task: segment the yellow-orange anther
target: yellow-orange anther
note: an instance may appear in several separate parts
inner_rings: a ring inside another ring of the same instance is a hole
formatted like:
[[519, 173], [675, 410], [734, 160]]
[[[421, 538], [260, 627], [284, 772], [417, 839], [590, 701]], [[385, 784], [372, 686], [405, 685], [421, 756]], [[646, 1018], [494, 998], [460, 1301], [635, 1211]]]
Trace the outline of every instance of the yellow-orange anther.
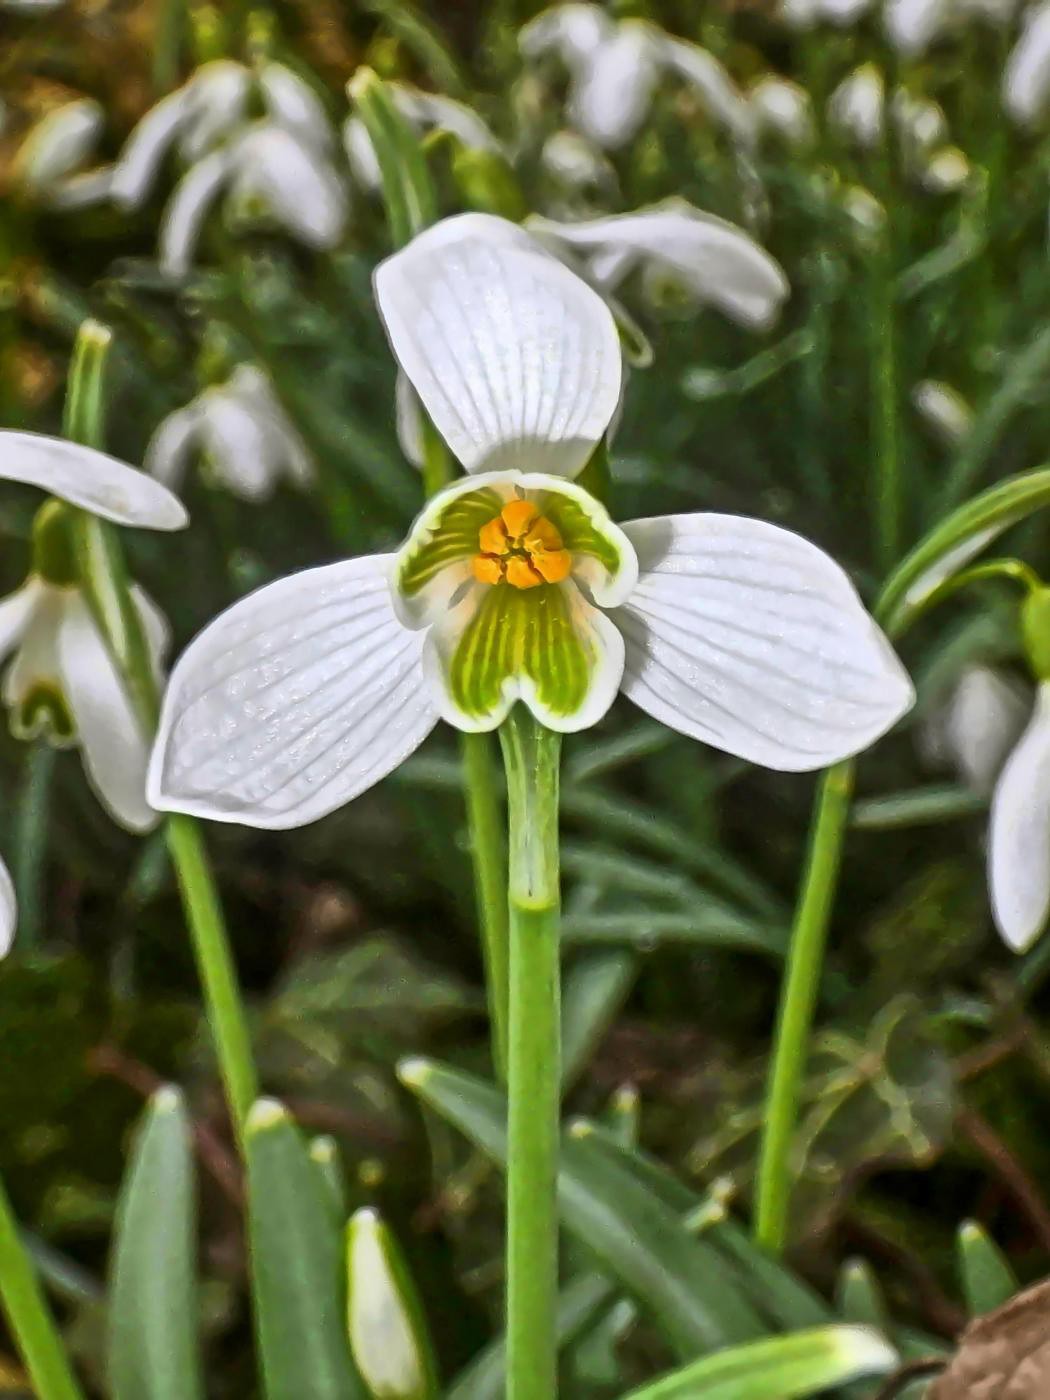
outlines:
[[472, 561], [473, 574], [478, 581], [488, 584], [506, 582], [517, 588], [526, 589], [545, 583], [557, 583], [567, 578], [571, 571], [571, 554], [564, 548], [560, 533], [550, 520], [540, 514], [532, 502], [516, 498], [504, 505], [498, 515], [479, 529], [479, 552]]

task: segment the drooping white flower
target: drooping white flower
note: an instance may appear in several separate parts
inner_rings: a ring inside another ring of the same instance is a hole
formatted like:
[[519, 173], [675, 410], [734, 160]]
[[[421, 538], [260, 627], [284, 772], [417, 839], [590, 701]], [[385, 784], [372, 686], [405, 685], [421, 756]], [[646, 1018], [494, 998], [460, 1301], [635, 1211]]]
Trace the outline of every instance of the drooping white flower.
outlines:
[[914, 387], [911, 397], [916, 409], [942, 444], [951, 448], [957, 447], [970, 431], [973, 418], [973, 410], [960, 393], [949, 385], [941, 381], [923, 380]]
[[354, 1213], [347, 1228], [348, 1332], [353, 1358], [371, 1396], [378, 1400], [417, 1400], [431, 1392], [428, 1361], [414, 1300], [408, 1296], [408, 1278], [392, 1236], [377, 1212], [367, 1207]]
[[[53, 545], [37, 549], [38, 557], [48, 562], [47, 573], [36, 569], [21, 588], [0, 602], [0, 663], [8, 661], [2, 684], [2, 700], [10, 708], [13, 728], [23, 737], [43, 733], [58, 743], [79, 744], [88, 777], [105, 806], [119, 822], [132, 830], [145, 830], [157, 820], [145, 799], [145, 775], [149, 744], [78, 584], [64, 545], [56, 551]], [[186, 513], [177, 498], [161, 484], [108, 455], [67, 441], [34, 434], [0, 432], [0, 477], [37, 486], [66, 501], [119, 524], [165, 530], [179, 529], [186, 524]], [[141, 590], [133, 589], [133, 601], [139, 612], [153, 663], [158, 670], [167, 639], [167, 627], [158, 611]], [[44, 533], [65, 530], [60, 507], [47, 507], [38, 518], [38, 546]]]
[[77, 207], [104, 198], [109, 188], [109, 172], [82, 172], [81, 167], [93, 153], [104, 125], [104, 111], [93, 99], [81, 98], [53, 109], [34, 126], [21, 146], [14, 163], [13, 176], [16, 183], [29, 197], [59, 208]]
[[552, 133], [544, 143], [540, 157], [543, 168], [555, 181], [573, 190], [588, 188], [607, 188], [616, 184], [614, 169], [599, 148], [578, 133], [564, 129]]
[[1044, 118], [1050, 105], [1050, 3], [1042, 3], [1026, 13], [1021, 34], [1008, 59], [1003, 79], [1003, 100], [1008, 113], [1019, 125], [1035, 126]]
[[990, 818], [988, 863], [991, 898], [996, 925], [1005, 942], [1016, 952], [1026, 951], [1045, 928], [1050, 912], [1050, 683], [1043, 681], [1038, 687], [1035, 704], [1027, 728], [1007, 760], [994, 790]]
[[754, 123], [748, 104], [723, 65], [705, 49], [668, 35], [648, 21], [629, 19], [618, 22], [595, 4], [570, 3], [554, 6], [540, 14], [520, 31], [519, 44], [526, 57], [537, 58], [553, 52], [562, 60], [570, 75], [568, 114], [572, 124], [597, 144], [609, 150], [621, 148], [637, 134], [648, 113], [663, 72], [671, 72], [696, 92], [708, 113], [744, 144], [753, 139]]
[[527, 227], [548, 247], [581, 258], [587, 277], [604, 291], [615, 291], [631, 273], [638, 271], [656, 300], [662, 285], [668, 283], [696, 304], [709, 304], [750, 329], [765, 330], [774, 323], [790, 290], [781, 266], [741, 228], [674, 198], [652, 208], [569, 224], [532, 216]]
[[246, 127], [225, 144], [199, 159], [179, 183], [164, 213], [160, 233], [160, 265], [171, 276], [183, 276], [189, 271], [205, 218], [217, 198], [225, 189], [235, 213], [260, 211], [305, 245], [321, 250], [333, 247], [343, 234], [348, 213], [347, 186], [327, 156], [282, 127], [265, 120]]
[[908, 56], [914, 56], [923, 52], [947, 24], [953, 13], [953, 0], [886, 0], [883, 16], [885, 30], [891, 43], [898, 52]]
[[914, 168], [927, 161], [932, 150], [944, 143], [948, 134], [948, 126], [944, 111], [938, 103], [924, 96], [911, 93], [903, 86], [894, 92], [891, 102], [891, 113], [905, 163]]
[[794, 28], [802, 30], [808, 29], [823, 21], [840, 28], [850, 28], [871, 6], [872, 0], [781, 0], [780, 12], [785, 21]]
[[469, 474], [429, 501], [396, 554], [359, 558], [286, 578], [240, 601], [203, 631], [178, 661], [167, 692], [147, 790], [155, 806], [276, 829], [313, 821], [364, 791], [416, 749], [441, 716], [468, 731], [493, 729], [519, 699], [553, 729], [573, 732], [599, 720], [620, 689], [641, 708], [678, 730], [745, 758], [784, 770], [814, 769], [863, 748], [894, 723], [913, 701], [910, 681], [841, 569], [810, 542], [764, 522], [722, 515], [676, 515], [616, 526], [599, 503], [572, 482], [599, 442], [620, 399], [621, 355], [614, 321], [601, 298], [518, 227], [487, 215], [451, 218], [425, 232], [376, 269], [376, 297], [394, 353], [436, 428]]
[[864, 150], [874, 149], [882, 140], [884, 127], [885, 87], [883, 76], [874, 64], [866, 63], [857, 68], [843, 80], [831, 95], [828, 105], [828, 120], [833, 129], [842, 137]]
[[255, 365], [239, 365], [224, 384], [210, 387], [184, 407], [175, 411], [161, 422], [149, 443], [144, 463], [146, 470], [173, 489], [178, 487], [195, 450], [205, 454], [214, 481], [247, 501], [258, 502], [270, 499], [281, 479], [301, 487], [309, 484], [313, 477], [313, 463], [301, 437], [284, 410], [267, 375]]
[[812, 142], [814, 135], [814, 122], [809, 94], [801, 85], [779, 76], [766, 75], [755, 82], [749, 91], [748, 99], [757, 119], [759, 130], [771, 132], [792, 147], [805, 147]]
[[975, 664], [966, 667], [955, 683], [946, 701], [931, 717], [923, 731], [923, 749], [931, 762], [951, 765], [971, 791], [984, 796], [991, 794], [1005, 761], [1023, 731], [1031, 710], [1031, 700], [1011, 678], [986, 665]]

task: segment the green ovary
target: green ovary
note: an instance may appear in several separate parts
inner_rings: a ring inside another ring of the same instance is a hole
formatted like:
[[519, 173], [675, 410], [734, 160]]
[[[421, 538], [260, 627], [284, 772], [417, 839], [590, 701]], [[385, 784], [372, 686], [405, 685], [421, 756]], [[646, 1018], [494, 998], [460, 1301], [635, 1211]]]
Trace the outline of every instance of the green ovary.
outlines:
[[508, 587], [486, 588], [477, 612], [460, 637], [449, 666], [448, 683], [453, 700], [463, 713], [478, 720], [501, 709], [504, 682], [512, 677], [527, 678], [533, 683], [539, 701], [552, 715], [565, 716], [576, 712], [584, 702], [598, 658], [594, 644], [577, 627], [566, 591], [559, 585], [546, 585], [525, 591]]

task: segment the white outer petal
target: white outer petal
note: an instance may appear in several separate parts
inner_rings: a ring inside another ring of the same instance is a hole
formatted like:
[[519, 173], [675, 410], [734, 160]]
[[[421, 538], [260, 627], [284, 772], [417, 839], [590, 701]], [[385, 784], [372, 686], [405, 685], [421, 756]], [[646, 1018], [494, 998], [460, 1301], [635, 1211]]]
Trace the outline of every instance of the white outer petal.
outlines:
[[248, 502], [260, 502], [271, 498], [282, 473], [281, 440], [250, 402], [230, 391], [228, 385], [207, 390], [200, 398], [202, 441], [218, 480], [232, 492]]
[[608, 39], [614, 30], [614, 23], [605, 11], [596, 4], [582, 3], [567, 3], [553, 6], [544, 11], [520, 30], [518, 40], [521, 51], [528, 57], [537, 57], [550, 52], [557, 53], [565, 63], [571, 66], [587, 58], [597, 46]]
[[419, 663], [424, 634], [407, 631], [394, 616], [388, 580], [391, 556], [370, 556], [300, 573], [258, 590], [223, 613], [192, 642], [175, 666], [167, 690], [149, 776], [148, 797], [155, 807], [274, 830], [302, 825], [322, 817], [366, 790], [415, 751], [437, 721], [438, 710]]
[[1008, 59], [1003, 80], [1003, 100], [1009, 115], [1020, 124], [1035, 125], [1044, 114], [1050, 97], [1050, 4], [1043, 4], [1027, 14], [1022, 32]]
[[266, 372], [254, 364], [240, 364], [234, 371], [227, 384], [228, 391], [248, 406], [266, 433], [270, 435], [281, 472], [295, 485], [305, 487], [314, 480], [315, 471], [313, 459], [295, 424], [287, 414], [276, 393], [272, 382]]
[[17, 910], [14, 886], [6, 863], [0, 858], [0, 957], [6, 956], [13, 944], [17, 920]]
[[922, 53], [942, 29], [951, 16], [951, 0], [888, 0], [883, 15], [883, 23], [890, 42], [898, 52], [911, 56]]
[[352, 174], [357, 183], [370, 192], [378, 190], [382, 183], [381, 171], [372, 141], [364, 122], [358, 117], [352, 115], [343, 122], [341, 132], [344, 149]]
[[1011, 680], [988, 667], [975, 665], [967, 668], [958, 681], [943, 716], [943, 737], [949, 755], [967, 784], [975, 791], [986, 795], [990, 793], [1007, 757], [1017, 742], [1030, 715], [1030, 703], [1027, 695]]
[[872, 0], [823, 0], [820, 7], [823, 17], [831, 23], [843, 28], [853, 25], [871, 6]]
[[123, 683], [87, 605], [78, 592], [73, 592], [67, 601], [58, 634], [58, 654], [64, 689], [74, 717], [85, 771], [101, 802], [120, 825], [133, 832], [146, 832], [156, 825], [159, 817], [146, 801], [145, 786], [150, 741], [138, 720]]
[[577, 66], [569, 95], [568, 114], [573, 124], [599, 146], [611, 150], [619, 149], [635, 136], [647, 116], [659, 77], [660, 53], [647, 25], [625, 22]]
[[110, 188], [112, 199], [124, 208], [133, 208], [142, 203], [165, 157], [185, 119], [189, 100], [187, 89], [181, 88], [162, 99], [143, 116], [127, 140], [114, 167]]
[[181, 502], [164, 486], [145, 473], [101, 452], [66, 440], [33, 433], [0, 431], [0, 478], [33, 485], [116, 524], [163, 530], [178, 530], [186, 525], [189, 519]]
[[740, 141], [746, 145], [752, 144], [757, 134], [755, 115], [744, 96], [722, 63], [707, 50], [698, 45], [678, 39], [665, 39], [660, 50], [666, 63], [699, 94], [709, 114], [715, 118]]
[[159, 234], [159, 260], [162, 268], [169, 276], [182, 277], [189, 271], [204, 220], [210, 207], [231, 174], [230, 158], [226, 150], [218, 150], [204, 157], [193, 165], [177, 186], [164, 211]]
[[1050, 684], [1041, 684], [1030, 723], [1004, 767], [993, 797], [990, 819], [988, 865], [990, 890], [995, 922], [1003, 939], [1015, 952], [1024, 952], [1041, 933], [1050, 915]]
[[17, 154], [15, 162], [15, 178], [30, 191], [41, 194], [76, 169], [92, 153], [104, 124], [104, 111], [96, 101], [84, 98], [70, 102], [50, 112], [34, 126]]
[[380, 265], [374, 274], [377, 303], [394, 353], [438, 429], [468, 472], [520, 467], [571, 477], [581, 470], [615, 413], [621, 382], [621, 352], [615, 324], [602, 298], [515, 225], [489, 215], [464, 215], [440, 222]]
[[782, 267], [758, 244], [739, 227], [677, 199], [647, 209], [575, 223], [560, 223], [536, 217], [529, 222], [541, 236], [590, 252], [592, 272], [604, 282], [611, 277], [622, 278], [633, 262], [647, 262], [667, 271], [700, 300], [713, 305], [748, 327], [761, 330], [772, 326], [790, 289]]
[[194, 162], [206, 154], [218, 143], [234, 132], [245, 118], [252, 77], [244, 65], [230, 59], [214, 59], [202, 65], [185, 85], [186, 107], [185, 118], [180, 130], [179, 151], [187, 161]]
[[950, 385], [940, 381], [924, 380], [916, 384], [911, 395], [912, 404], [945, 447], [957, 447], [969, 433], [973, 422], [973, 410], [963, 396]]
[[786, 772], [820, 768], [864, 749], [896, 722], [914, 701], [912, 685], [882, 632], [867, 613], [846, 575], [828, 555], [800, 536], [764, 522], [734, 516], [699, 514], [634, 521], [622, 527], [639, 555], [640, 582], [626, 604], [613, 614], [628, 643], [623, 692], [643, 709], [672, 728], [751, 761]]
[[749, 90], [748, 99], [760, 127], [780, 134], [790, 145], [801, 147], [809, 144], [814, 138], [814, 125], [811, 103], [808, 92], [797, 83], [777, 76], [767, 75], [756, 82]]
[[885, 89], [883, 75], [873, 64], [864, 64], [857, 68], [840, 83], [829, 98], [827, 112], [829, 122], [839, 135], [854, 142], [862, 149], [873, 149], [882, 140], [884, 125]]
[[346, 225], [348, 202], [346, 188], [327, 157], [282, 128], [267, 121], [246, 134], [237, 143], [235, 161], [237, 195], [261, 198], [271, 214], [295, 237], [315, 248], [326, 249], [338, 242]]
[[455, 135], [467, 148], [497, 151], [500, 146], [493, 134], [479, 115], [467, 105], [441, 94], [426, 92], [406, 83], [392, 82], [388, 87], [395, 104], [403, 116], [416, 127], [425, 130], [435, 128]]
[[424, 463], [423, 411], [410, 381], [404, 371], [398, 368], [395, 384], [395, 418], [397, 438], [402, 452], [408, 462], [421, 471]]
[[166, 416], [156, 428], [146, 448], [144, 459], [144, 470], [169, 487], [176, 488], [181, 484], [187, 464], [198, 441], [202, 417], [199, 399], [193, 401]]
[[31, 575], [17, 590], [0, 600], [0, 665], [19, 646], [37, 604], [43, 584], [37, 575]]
[[323, 153], [329, 152], [333, 144], [331, 128], [323, 105], [313, 88], [293, 70], [278, 62], [270, 62], [264, 65], [259, 75], [259, 81], [270, 118], [306, 144]]

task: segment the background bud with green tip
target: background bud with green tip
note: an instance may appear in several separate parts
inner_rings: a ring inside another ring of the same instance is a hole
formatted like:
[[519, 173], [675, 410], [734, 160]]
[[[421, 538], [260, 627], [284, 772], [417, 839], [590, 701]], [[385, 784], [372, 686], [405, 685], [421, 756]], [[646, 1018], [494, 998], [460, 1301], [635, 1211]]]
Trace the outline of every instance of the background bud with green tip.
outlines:
[[348, 1282], [347, 1317], [351, 1348], [357, 1367], [374, 1400], [430, 1400], [438, 1394], [433, 1359], [420, 1306], [408, 1270], [393, 1235], [374, 1208], [356, 1211], [347, 1228], [347, 1260]]

